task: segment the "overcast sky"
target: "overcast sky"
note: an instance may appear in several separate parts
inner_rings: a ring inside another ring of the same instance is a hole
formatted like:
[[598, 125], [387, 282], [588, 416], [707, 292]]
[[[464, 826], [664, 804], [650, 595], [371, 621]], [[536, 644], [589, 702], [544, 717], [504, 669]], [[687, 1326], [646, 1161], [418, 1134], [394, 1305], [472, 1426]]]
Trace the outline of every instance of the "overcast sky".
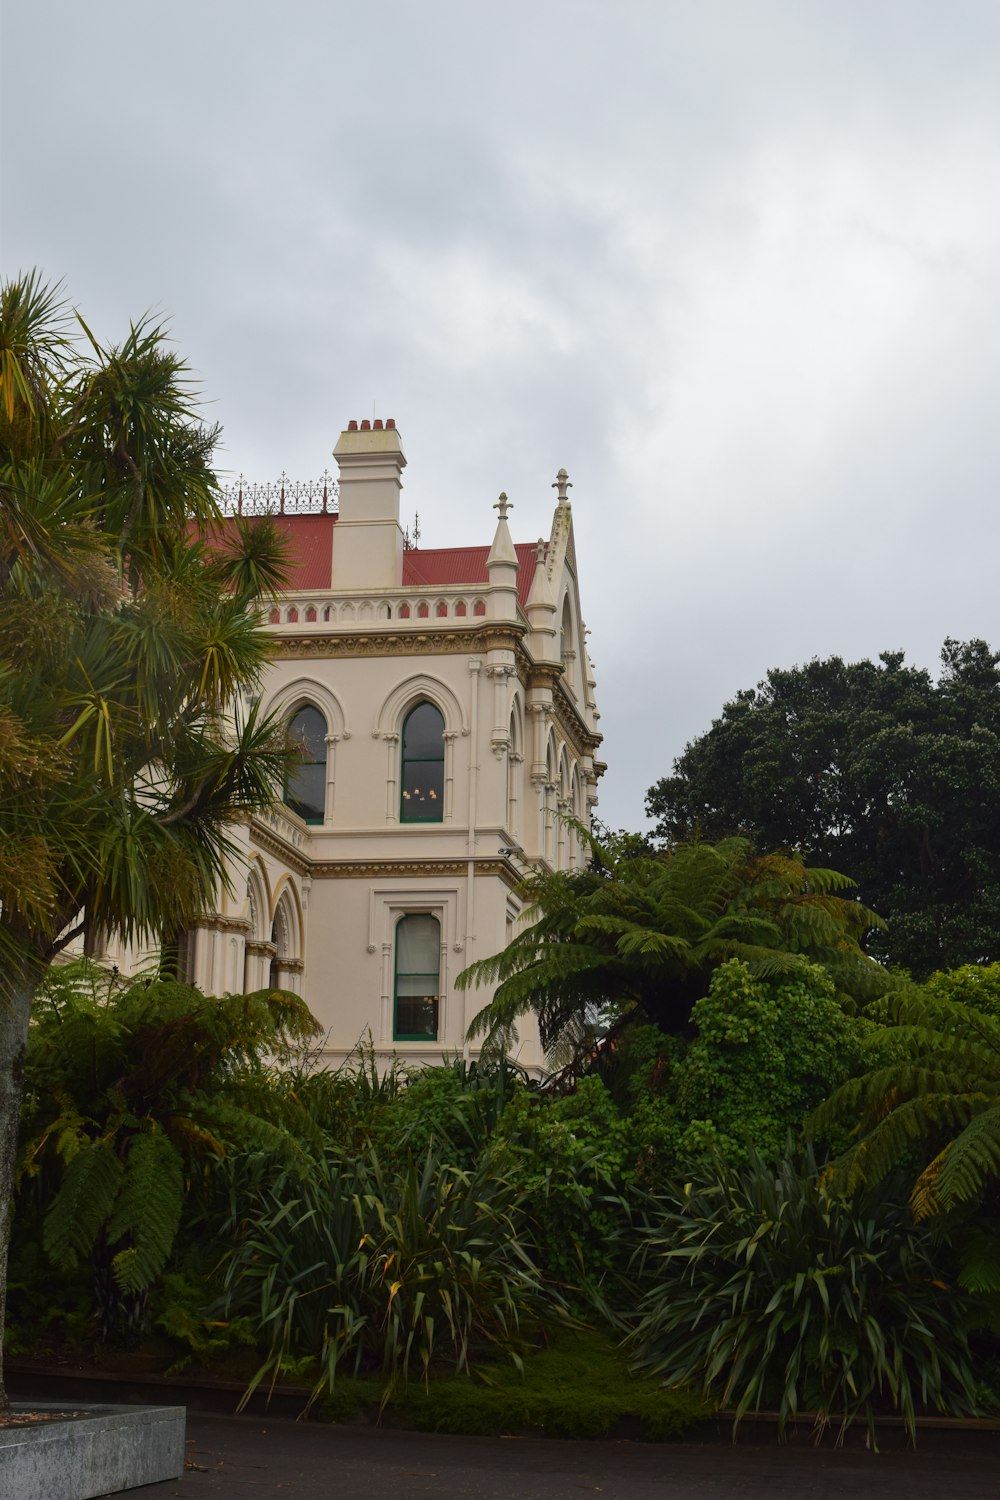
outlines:
[[42, 266], [108, 340], [149, 307], [164, 312], [224, 432], [221, 466], [260, 479], [318, 476], [349, 417], [395, 416], [408, 454], [403, 519], [418, 509], [424, 546], [489, 541], [498, 491], [510, 493], [516, 539], [548, 534], [556, 469], [570, 470], [582, 593], [609, 761], [598, 813], [613, 826], [642, 826], [644, 793], [735, 692], [774, 667], [836, 653], [855, 659], [891, 648], [934, 668], [944, 636], [1000, 638], [996, 512], [1000, 489], [1000, 6], [997, 0], [709, 0], [368, 3], [310, 0], [2, 0], [2, 270]]

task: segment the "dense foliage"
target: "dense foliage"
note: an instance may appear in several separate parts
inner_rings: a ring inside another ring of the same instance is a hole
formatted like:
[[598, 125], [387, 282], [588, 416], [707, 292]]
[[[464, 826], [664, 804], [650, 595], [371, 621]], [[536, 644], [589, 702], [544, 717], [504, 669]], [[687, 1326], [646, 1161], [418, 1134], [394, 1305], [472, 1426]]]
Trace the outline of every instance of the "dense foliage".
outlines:
[[835, 1423], [841, 1437], [851, 1421], [862, 1417], [873, 1439], [876, 1412], [885, 1404], [901, 1414], [914, 1441], [916, 1412], [929, 1408], [960, 1414], [975, 1409], [976, 1391], [959, 1290], [946, 1284], [941, 1256], [927, 1230], [914, 1224], [904, 1203], [883, 1189], [847, 1196], [820, 1180], [815, 1159], [786, 1155], [773, 1166], [754, 1153], [743, 1168], [718, 1160], [711, 1171], [651, 1202], [633, 1270], [642, 1294], [630, 1340], [638, 1366], [669, 1383], [694, 1383], [735, 1409], [737, 1420], [749, 1410], [775, 1409], [782, 1428], [800, 1412], [815, 1413], [818, 1426]]
[[[896, 1190], [913, 1158], [910, 1138], [886, 1178], [852, 1187], [824, 1161], [786, 1155], [786, 1144], [828, 1092], [905, 1056], [906, 1027], [851, 1013], [824, 968], [808, 964], [769, 979], [735, 959], [716, 967], [682, 1037], [634, 1024], [595, 1054], [589, 1077], [534, 1082], [505, 1061], [379, 1071], [371, 1051], [333, 1073], [294, 1050], [311, 1026], [293, 996], [205, 997], [172, 981], [124, 982], [81, 964], [54, 970], [33, 1023], [15, 1276], [22, 1348], [55, 1324], [62, 1339], [160, 1337], [169, 1362], [232, 1359], [251, 1385], [297, 1379], [334, 1415], [359, 1402], [390, 1401], [405, 1421], [480, 1431], [518, 1411], [525, 1426], [601, 1431], [585, 1381], [551, 1401], [538, 1395], [538, 1352], [582, 1321], [631, 1333], [646, 1376], [624, 1385], [607, 1409], [643, 1412], [648, 1431], [668, 1430], [719, 1400], [780, 1405], [785, 1417], [817, 1403], [832, 1421], [887, 1409], [968, 1408], [972, 1378], [964, 1328], [983, 1328], [974, 1367], [981, 1380], [988, 1374], [997, 1312], [968, 1292], [988, 1291], [997, 1238], [988, 1200], [969, 1202], [962, 1216], [918, 1226]], [[126, 1180], [146, 1181], [148, 1141], [164, 1160], [149, 1203], [171, 1203], [170, 1217], [152, 1230]], [[963, 1009], [989, 1025], [993, 974], [938, 975], [936, 986], [978, 991], [984, 1010], [941, 998], [924, 1003]], [[110, 1197], [95, 1177], [83, 1194], [76, 1179], [92, 1154], [115, 1163]], [[61, 1294], [53, 1301], [51, 1265], [59, 1265]]]
[[253, 1383], [287, 1369], [299, 1358], [319, 1366], [312, 1397], [334, 1388], [341, 1365], [354, 1374], [373, 1364], [390, 1388], [416, 1374], [427, 1379], [433, 1360], [447, 1359], [457, 1372], [468, 1372], [472, 1358], [496, 1349], [514, 1354], [543, 1313], [551, 1319], [562, 1305], [551, 1289], [546, 1290], [529, 1252], [531, 1226], [524, 1212], [523, 1191], [486, 1159], [471, 1173], [450, 1165], [430, 1148], [422, 1159], [408, 1158], [400, 1167], [385, 1169], [373, 1152], [347, 1158], [330, 1148], [304, 1172], [275, 1172], [269, 1160], [257, 1158], [231, 1169], [230, 1215], [220, 1228], [235, 1247], [225, 1255], [226, 1315], [247, 1313], [269, 1341], [268, 1354]]
[[779, 1157], [789, 1134], [796, 1134], [808, 1113], [825, 1099], [831, 1089], [857, 1071], [864, 1058], [868, 1027], [845, 1014], [827, 973], [815, 965], [788, 979], [766, 983], [754, 979], [745, 965], [733, 960], [715, 973], [707, 996], [695, 1005], [691, 1018], [697, 1031], [675, 1071], [672, 1090], [679, 1129], [676, 1148], [681, 1165], [695, 1161], [709, 1147], [732, 1163], [745, 1160], [751, 1149], [770, 1159]]
[[647, 806], [661, 837], [671, 841], [744, 835], [759, 849], [797, 849], [805, 860], [841, 870], [856, 879], [861, 899], [887, 920], [886, 928], [870, 935], [871, 952], [921, 979], [935, 970], [1000, 959], [1000, 657], [979, 639], [964, 643], [945, 641], [940, 679], [905, 663], [902, 653], [884, 653], [877, 662], [847, 663], [836, 657], [785, 670], [772, 670], [756, 688], [740, 692], [705, 733], [688, 745], [670, 774], [649, 790]]
[[207, 1158], [225, 1156], [227, 1149], [266, 1145], [277, 1157], [302, 1156], [298, 1138], [308, 1126], [308, 1116], [274, 1088], [267, 1064], [313, 1037], [319, 1029], [302, 1002], [292, 995], [271, 991], [209, 999], [190, 986], [149, 977], [126, 981], [83, 960], [52, 970], [40, 990], [27, 1053], [21, 1160], [23, 1178], [44, 1202], [43, 1245], [53, 1265], [66, 1272], [82, 1261], [91, 1264], [103, 1324], [110, 1328], [121, 1309], [119, 1294], [145, 1291], [167, 1264], [182, 1214], [186, 1182], [204, 1170]]
[[803, 973], [812, 962], [822, 964], [846, 994], [869, 998], [886, 985], [887, 975], [861, 952], [863, 934], [880, 919], [847, 894], [853, 882], [831, 871], [811, 868], [788, 856], [752, 855], [745, 840], [677, 845], [660, 854], [642, 855], [616, 841], [591, 839], [593, 858], [589, 869], [574, 874], [535, 872], [523, 882], [527, 922], [500, 954], [473, 964], [457, 977], [459, 987], [496, 986], [492, 1001], [472, 1021], [470, 1037], [484, 1037], [487, 1055], [510, 1051], [518, 1019], [530, 1013], [537, 1017], [543, 1044], [553, 1056], [575, 1043], [578, 1056], [592, 1050], [594, 1024], [647, 1019], [669, 1033], [686, 1031], [694, 1004], [705, 995], [717, 966], [736, 957], [762, 978]]

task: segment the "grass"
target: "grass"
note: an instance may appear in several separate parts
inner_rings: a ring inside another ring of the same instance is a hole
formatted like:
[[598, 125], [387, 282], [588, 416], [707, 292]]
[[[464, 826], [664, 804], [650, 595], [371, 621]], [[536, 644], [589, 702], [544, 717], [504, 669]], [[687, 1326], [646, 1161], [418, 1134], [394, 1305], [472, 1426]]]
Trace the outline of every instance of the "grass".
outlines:
[[[631, 1376], [625, 1356], [606, 1334], [594, 1330], [560, 1333], [547, 1348], [525, 1358], [523, 1379], [512, 1364], [479, 1366], [474, 1376], [431, 1379], [427, 1387], [415, 1381], [397, 1387], [385, 1404], [384, 1419], [395, 1426], [424, 1431], [483, 1436], [526, 1434], [579, 1438], [608, 1436], [623, 1418], [649, 1441], [676, 1438], [693, 1422], [711, 1414], [713, 1409], [698, 1393], [682, 1387], [666, 1388], [651, 1378]], [[377, 1379], [338, 1379], [333, 1393], [319, 1401], [314, 1413], [332, 1422], [348, 1422], [378, 1411], [383, 1399], [383, 1383]]]

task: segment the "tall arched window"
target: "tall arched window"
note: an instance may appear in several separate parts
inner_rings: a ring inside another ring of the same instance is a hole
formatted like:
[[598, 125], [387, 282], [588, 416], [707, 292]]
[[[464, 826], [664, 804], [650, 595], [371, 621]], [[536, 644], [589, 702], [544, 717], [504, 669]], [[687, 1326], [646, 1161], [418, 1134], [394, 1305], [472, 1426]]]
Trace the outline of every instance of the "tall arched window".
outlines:
[[425, 701], [412, 708], [404, 723], [402, 737], [400, 822], [441, 822], [444, 816], [444, 718], [433, 704]]
[[324, 821], [325, 809], [327, 755], [327, 724], [319, 710], [311, 705], [305, 705], [295, 713], [288, 726], [289, 739], [300, 752], [300, 757], [290, 769], [284, 792], [284, 802], [309, 824], [320, 824]]
[[394, 1040], [437, 1040], [438, 1020], [440, 957], [440, 923], [436, 917], [426, 914], [411, 914], [400, 918], [396, 926], [394, 1000]]

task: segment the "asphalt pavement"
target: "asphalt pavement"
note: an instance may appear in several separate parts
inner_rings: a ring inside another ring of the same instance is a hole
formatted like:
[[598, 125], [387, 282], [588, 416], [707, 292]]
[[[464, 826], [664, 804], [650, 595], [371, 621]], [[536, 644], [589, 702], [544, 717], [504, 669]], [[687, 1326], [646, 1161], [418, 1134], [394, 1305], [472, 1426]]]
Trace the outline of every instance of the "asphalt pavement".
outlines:
[[407, 1500], [411, 1497], [457, 1500], [584, 1500], [588, 1494], [614, 1500], [824, 1500], [1000, 1500], [1000, 1443], [940, 1446], [872, 1453], [860, 1448], [815, 1447], [801, 1439], [784, 1446], [760, 1442], [654, 1443], [511, 1438], [472, 1438], [188, 1412], [187, 1467], [182, 1479], [120, 1492], [109, 1500], [290, 1500]]

